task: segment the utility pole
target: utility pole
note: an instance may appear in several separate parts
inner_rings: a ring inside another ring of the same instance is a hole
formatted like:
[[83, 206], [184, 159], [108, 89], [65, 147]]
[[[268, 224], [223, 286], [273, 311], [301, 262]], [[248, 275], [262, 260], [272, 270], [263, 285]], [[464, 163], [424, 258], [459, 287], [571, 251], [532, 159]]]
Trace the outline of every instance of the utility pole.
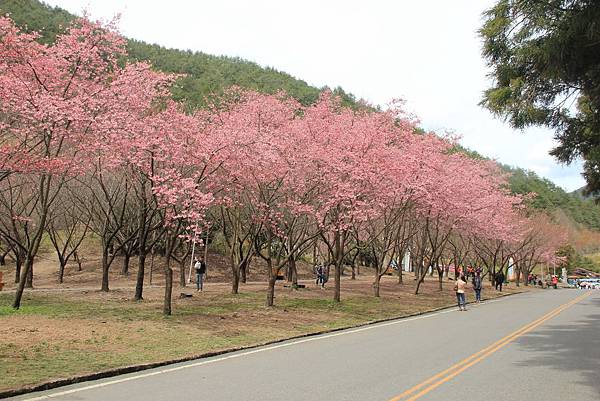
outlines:
[[196, 236], [196, 231], [194, 231], [194, 233], [192, 241], [192, 251], [191, 255], [189, 273], [187, 282], [188, 282], [189, 285], [191, 283], [192, 271], [194, 263], [195, 248]]

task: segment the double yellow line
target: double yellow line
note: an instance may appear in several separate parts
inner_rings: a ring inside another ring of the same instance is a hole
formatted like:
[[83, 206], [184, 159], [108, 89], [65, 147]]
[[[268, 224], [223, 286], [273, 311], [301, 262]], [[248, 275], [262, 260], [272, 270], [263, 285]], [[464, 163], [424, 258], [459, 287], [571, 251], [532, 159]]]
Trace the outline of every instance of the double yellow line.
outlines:
[[591, 295], [591, 291], [586, 293], [562, 305], [536, 320], [524, 326], [487, 347], [470, 356], [456, 364], [391, 399], [390, 401], [411, 401], [416, 400], [426, 394], [455, 377], [465, 370], [474, 365], [505, 346], [514, 340], [539, 326], [550, 319], [561, 313], [561, 312]]

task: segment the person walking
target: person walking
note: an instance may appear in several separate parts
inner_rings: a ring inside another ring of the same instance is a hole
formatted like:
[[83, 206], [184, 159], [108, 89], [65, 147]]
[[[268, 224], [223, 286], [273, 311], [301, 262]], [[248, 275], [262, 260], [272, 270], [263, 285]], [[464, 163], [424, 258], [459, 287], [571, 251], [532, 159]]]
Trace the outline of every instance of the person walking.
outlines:
[[466, 276], [466, 280], [470, 279], [468, 278], [470, 277], [474, 277], [475, 273], [475, 271], [473, 267], [471, 266], [467, 266], [466, 272], [467, 272]]
[[460, 275], [455, 284], [454, 289], [456, 293], [459, 310], [460, 311], [466, 311], [466, 303], [465, 294], [466, 284], [465, 277], [464, 275]]
[[316, 281], [316, 285], [318, 286], [322, 286], [324, 284], [323, 280], [324, 268], [320, 263], [315, 266]]
[[473, 280], [472, 285], [473, 283], [473, 288], [475, 292], [476, 299], [476, 303], [480, 303], [481, 301], [481, 297], [482, 283], [481, 276], [479, 271], [476, 271]]
[[495, 288], [501, 292], [502, 292], [502, 288], [505, 278], [504, 274], [502, 270], [500, 270], [500, 271], [496, 273], [495, 280]]
[[206, 265], [203, 259], [201, 260], [196, 259], [196, 262], [194, 266], [196, 273], [196, 279], [197, 291], [202, 291], [203, 289], [203, 277], [206, 272]]

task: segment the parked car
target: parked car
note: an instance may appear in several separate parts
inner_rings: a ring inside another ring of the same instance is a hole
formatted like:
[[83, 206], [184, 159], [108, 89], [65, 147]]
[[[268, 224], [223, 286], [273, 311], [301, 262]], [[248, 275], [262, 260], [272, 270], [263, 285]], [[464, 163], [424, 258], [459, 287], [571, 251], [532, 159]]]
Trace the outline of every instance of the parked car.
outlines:
[[579, 288], [588, 289], [600, 289], [600, 279], [592, 278], [585, 278], [583, 279], [579, 279], [578, 282], [578, 286]]

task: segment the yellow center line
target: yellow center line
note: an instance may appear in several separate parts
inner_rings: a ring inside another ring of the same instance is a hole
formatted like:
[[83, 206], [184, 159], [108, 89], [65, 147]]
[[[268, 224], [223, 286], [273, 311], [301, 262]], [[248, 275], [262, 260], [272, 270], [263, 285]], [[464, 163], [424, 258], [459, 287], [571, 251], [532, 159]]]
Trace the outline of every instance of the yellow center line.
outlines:
[[417, 399], [451, 379], [463, 371], [472, 366], [503, 347], [515, 339], [532, 330], [560, 313], [571, 306], [579, 302], [592, 294], [588, 292], [567, 303], [562, 305], [543, 316], [515, 331], [454, 365], [419, 384], [407, 390], [401, 394], [391, 399], [390, 401], [398, 401], [414, 393], [420, 389], [441, 378], [448, 374], [449, 375], [431, 385], [412, 397], [407, 399], [407, 401], [412, 401]]

